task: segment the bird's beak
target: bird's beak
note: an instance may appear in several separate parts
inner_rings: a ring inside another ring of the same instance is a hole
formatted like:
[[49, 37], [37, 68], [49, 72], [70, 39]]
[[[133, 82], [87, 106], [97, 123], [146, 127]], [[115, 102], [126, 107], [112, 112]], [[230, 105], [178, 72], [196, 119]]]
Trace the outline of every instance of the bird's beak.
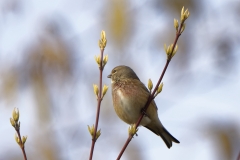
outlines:
[[107, 76], [107, 78], [111, 78], [113, 76], [111, 74]]

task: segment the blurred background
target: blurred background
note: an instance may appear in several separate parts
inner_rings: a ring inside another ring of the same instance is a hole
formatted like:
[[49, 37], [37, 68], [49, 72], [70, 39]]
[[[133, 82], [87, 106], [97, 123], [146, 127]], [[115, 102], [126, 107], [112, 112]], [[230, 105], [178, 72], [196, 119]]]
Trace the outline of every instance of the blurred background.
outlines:
[[[103, 83], [110, 86], [110, 80], [106, 78], [114, 66], [125, 64], [133, 68], [143, 83], [147, 84], [150, 77], [155, 85], [165, 64], [166, 57], [163, 47], [164, 43], [168, 44], [173, 43], [175, 32], [173, 25], [173, 18], [180, 19], [180, 12], [183, 5], [190, 10], [190, 16], [186, 23], [186, 28], [179, 40], [177, 53], [171, 62], [163, 80], [164, 84], [163, 92], [155, 99], [158, 106], [158, 113], [162, 122], [169, 132], [182, 143], [176, 144], [169, 150], [161, 139], [141, 126], [137, 135], [131, 142], [123, 156], [122, 160], [150, 160], [163, 159], [174, 160], [178, 159], [211, 160], [236, 160], [240, 152], [240, 55], [240, 4], [239, 0], [206, 1], [188, 0], [145, 0], [141, 1], [113, 0], [94, 1], [80, 0], [38, 0], [0, 0], [0, 133], [1, 139], [0, 148], [0, 160], [10, 160], [23, 159], [21, 151], [14, 139], [15, 132], [9, 121], [14, 107], [20, 108], [21, 135], [28, 135], [26, 146], [27, 159], [42, 160], [63, 160], [88, 159], [91, 145], [91, 139], [86, 126], [94, 124], [97, 104], [93, 90], [92, 84], [98, 84], [99, 78], [99, 70], [93, 56], [99, 54], [98, 42], [101, 30], [105, 30], [108, 42], [105, 53], [110, 57], [103, 74]], [[111, 160], [116, 158], [128, 136], [128, 126], [117, 117], [112, 106], [111, 93], [110, 88], [102, 102], [99, 126], [102, 133], [96, 144], [93, 159], [100, 160]]]

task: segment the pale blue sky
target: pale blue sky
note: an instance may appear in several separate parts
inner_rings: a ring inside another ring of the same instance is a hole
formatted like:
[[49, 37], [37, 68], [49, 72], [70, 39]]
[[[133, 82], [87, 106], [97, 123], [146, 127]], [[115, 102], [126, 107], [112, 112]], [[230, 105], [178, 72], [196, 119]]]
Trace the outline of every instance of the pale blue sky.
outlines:
[[[194, 45], [190, 49], [190, 58], [189, 67], [179, 71], [177, 65], [171, 65], [164, 79], [164, 90], [156, 99], [159, 110], [158, 114], [162, 122], [169, 132], [182, 143], [174, 144], [170, 150], [166, 147], [162, 140], [144, 128], [139, 128], [138, 137], [134, 138], [130, 145], [141, 145], [143, 159], [153, 160], [160, 159], [174, 160], [179, 159], [210, 160], [219, 158], [213, 140], [213, 136], [204, 128], [212, 123], [223, 125], [230, 123], [240, 126], [240, 64], [236, 63], [232, 74], [227, 75], [214, 69], [214, 63], [219, 60], [211, 55], [215, 50], [210, 42], [215, 41], [216, 37], [234, 34], [240, 37], [239, 20], [235, 19], [229, 11], [230, 3], [239, 5], [238, 1], [232, 0], [228, 1], [203, 1], [203, 16], [195, 15], [190, 15], [191, 20], [187, 21], [186, 31]], [[63, 26], [63, 36], [65, 40], [73, 42], [74, 50], [81, 52], [75, 58], [83, 66], [98, 73], [93, 56], [99, 53], [97, 44], [101, 29], [105, 30], [108, 38], [108, 32], [101, 23], [106, 19], [101, 19], [103, 6], [108, 1], [94, 1], [72, 0], [50, 1], [44, 0], [38, 1], [21, 0], [17, 10], [13, 12], [7, 10], [7, 0], [2, 0], [0, 6], [0, 74], [7, 68], [21, 63], [26, 50], [31, 44], [35, 44], [43, 32], [44, 25], [49, 21], [54, 19], [66, 21]], [[33, 107], [35, 103], [31, 89], [19, 90], [16, 102], [8, 103], [0, 97], [0, 129], [1, 143], [0, 160], [12, 151], [21, 157], [21, 152], [14, 140], [14, 131], [9, 122], [13, 107], [19, 107], [21, 115], [20, 119], [22, 135], [28, 135], [26, 146], [27, 154], [39, 155], [33, 159], [41, 159], [34, 142], [34, 138], [44, 138], [44, 134], [48, 136], [49, 128], [53, 129], [58, 141], [61, 159], [88, 159], [91, 142], [90, 136], [84, 137], [85, 141], [81, 142], [77, 145], [73, 145], [64, 139], [61, 130], [73, 125], [81, 125], [85, 130], [84, 136], [88, 134], [87, 126], [95, 122], [95, 111], [89, 113], [89, 102], [95, 107], [96, 103], [92, 102], [92, 97], [87, 97], [86, 90], [92, 90], [92, 83], [99, 83], [93, 79], [86, 83], [74, 83], [67, 87], [66, 92], [62, 97], [58, 95], [53, 97], [54, 104], [59, 107], [59, 112], [55, 114], [52, 122], [36, 133], [35, 109]], [[147, 7], [147, 1], [132, 1], [128, 12], [137, 12], [135, 19], [137, 26], [131, 43], [123, 51], [130, 54], [125, 59], [133, 59], [134, 63], [125, 62], [134, 69], [144, 84], [150, 77], [156, 83], [159, 75], [155, 73], [160, 71], [165, 63], [163, 45], [159, 43], [161, 50], [152, 49], [152, 37], [161, 30], [173, 27], [172, 20], [179, 15], [165, 17], [164, 13], [158, 14]], [[114, 115], [117, 125], [104, 126], [100, 120], [103, 139], [97, 141], [93, 159], [115, 159], [120, 150], [119, 146], [111, 147], [119, 136], [127, 138], [127, 131], [128, 125], [122, 122]], [[109, 38], [105, 53], [109, 55], [109, 61], [104, 72], [104, 83], [110, 86], [110, 80], [105, 77], [114, 66], [125, 61], [119, 56], [114, 56], [115, 48]], [[77, 106], [78, 113], [65, 113], [70, 104]], [[239, 62], [239, 45], [235, 45], [233, 53], [234, 59]], [[181, 55], [181, 43], [177, 55], [171, 63], [177, 63]], [[80, 64], [76, 64], [74, 70], [78, 78]], [[239, 144], [233, 154], [235, 159], [240, 148]], [[107, 108], [111, 114], [114, 114], [113, 107], [108, 105]], [[66, 152], [62, 152], [62, 145], [66, 145]], [[170, 43], [171, 39], [167, 39], [165, 43]], [[0, 86], [2, 82], [2, 75], [0, 75]], [[103, 101], [103, 105], [112, 104]], [[179, 41], [183, 40], [184, 32]], [[240, 127], [237, 128], [238, 134], [240, 133]], [[109, 89], [107, 96], [111, 96]], [[219, 79], [220, 84], [214, 79]], [[83, 97], [84, 101], [77, 97]], [[73, 138], [73, 142], [79, 140]], [[123, 160], [128, 158], [123, 156]], [[239, 39], [235, 40], [239, 43]], [[141, 66], [140, 70], [137, 66]], [[76, 134], [80, 134], [77, 130]]]

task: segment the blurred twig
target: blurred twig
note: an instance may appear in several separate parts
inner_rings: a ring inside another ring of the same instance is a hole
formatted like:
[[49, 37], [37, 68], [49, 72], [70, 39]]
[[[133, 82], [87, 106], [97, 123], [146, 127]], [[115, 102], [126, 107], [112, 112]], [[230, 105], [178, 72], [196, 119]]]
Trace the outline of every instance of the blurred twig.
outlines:
[[17, 133], [17, 136], [15, 133], [15, 139], [18, 144], [20, 147], [22, 151], [24, 158], [24, 160], [27, 160], [27, 158], [25, 150], [25, 143], [27, 139], [27, 136], [23, 136], [21, 139], [20, 130], [19, 114], [19, 110], [16, 108], [15, 107], [12, 113], [12, 117], [10, 118], [10, 122], [15, 129]]
[[101, 133], [99, 129], [99, 131], [97, 131], [98, 127], [98, 124], [100, 112], [100, 108], [102, 100], [107, 91], [108, 87], [104, 85], [104, 87], [102, 87], [102, 74], [104, 67], [106, 64], [108, 60], [108, 56], [107, 55], [103, 58], [104, 49], [105, 49], [107, 41], [105, 36], [105, 32], [103, 30], [101, 33], [101, 38], [99, 41], [99, 46], [101, 51], [100, 56], [101, 57], [95, 57], [95, 59], [99, 67], [100, 74], [99, 83], [99, 91], [97, 85], [92, 86], [94, 87], [94, 92], [97, 97], [98, 104], [97, 105], [97, 110], [95, 123], [96, 124], [91, 127], [88, 126], [89, 131], [92, 137], [92, 143], [90, 153], [89, 160], [92, 160], [94, 148], [96, 141], [99, 137]]
[[[19, 139], [20, 147], [22, 151], [24, 158], [24, 160], [27, 160], [27, 158], [25, 150], [25, 146], [21, 137], [20, 132], [20, 126], [18, 130], [16, 129], [17, 134]], [[23, 137], [24, 137], [24, 136], [23, 135]]]
[[239, 153], [237, 160], [240, 160], [240, 150]]

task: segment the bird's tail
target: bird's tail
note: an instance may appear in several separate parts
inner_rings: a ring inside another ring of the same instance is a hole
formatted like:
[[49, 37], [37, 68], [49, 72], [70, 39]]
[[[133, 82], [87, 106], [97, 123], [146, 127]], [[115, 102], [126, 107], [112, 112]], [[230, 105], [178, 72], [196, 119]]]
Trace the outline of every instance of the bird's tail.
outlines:
[[179, 143], [181, 143], [175, 138], [163, 127], [161, 133], [160, 131], [158, 135], [163, 139], [163, 140], [169, 149], [172, 145], [172, 142]]
[[161, 137], [169, 149], [170, 148], [172, 147], [172, 142], [179, 143], [180, 143], [177, 139], [172, 136], [161, 124], [161, 128], [160, 125], [159, 125], [158, 129], [157, 127], [153, 127], [150, 125], [146, 126], [144, 126], [156, 134]]

